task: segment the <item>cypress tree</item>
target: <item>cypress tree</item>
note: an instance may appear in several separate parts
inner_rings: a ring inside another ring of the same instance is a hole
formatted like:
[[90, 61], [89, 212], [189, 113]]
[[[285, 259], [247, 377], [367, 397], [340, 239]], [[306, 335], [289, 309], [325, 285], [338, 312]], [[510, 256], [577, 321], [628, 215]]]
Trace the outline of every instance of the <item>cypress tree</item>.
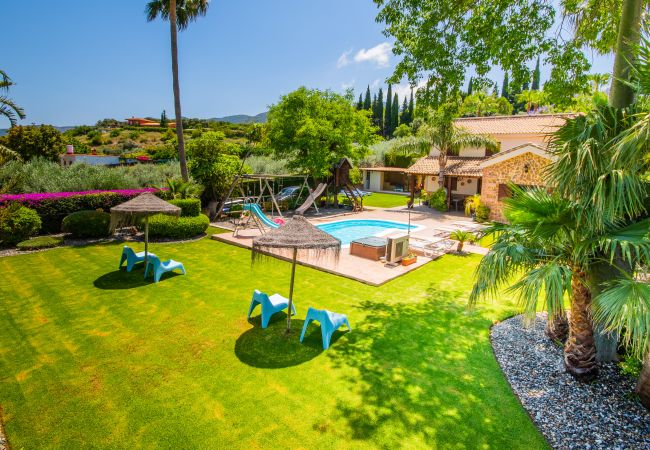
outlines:
[[501, 97], [508, 99], [510, 94], [509, 91], [509, 85], [508, 87], [509, 81], [509, 76], [507, 70], [504, 74], [504, 77], [501, 92]]
[[365, 98], [363, 108], [366, 110], [370, 110], [372, 105], [371, 104], [371, 97], [369, 85], [368, 86], [366, 91]]
[[400, 123], [404, 124], [408, 124], [409, 122], [409, 116], [408, 118], [409, 110], [408, 101], [405, 95], [403, 103], [400, 120]]
[[409, 118], [408, 125], [409, 125], [413, 122], [414, 118], [414, 106], [415, 108], [414, 101], [414, 96], [413, 89], [411, 89], [411, 91], [409, 103], [409, 109], [408, 120]]
[[494, 86], [493, 91], [493, 95], [496, 99], [499, 96], [498, 83], [495, 83]]
[[372, 116], [372, 120], [375, 125], [377, 125], [378, 121], [377, 101], [377, 95], [373, 93], [373, 98], [371, 106]]
[[396, 93], [395, 92], [392, 103], [391, 118], [391, 124], [393, 128], [392, 128], [390, 136], [392, 136], [392, 134], [399, 124], [399, 103], [398, 94]]
[[392, 119], [392, 85], [389, 83], [388, 87], [386, 103], [385, 124], [384, 136], [388, 139], [391, 137], [395, 126]]
[[474, 82], [473, 77], [470, 77], [468, 85], [467, 93], [467, 97], [468, 96], [472, 95], [473, 90], [473, 86]]
[[377, 125], [380, 131], [380, 134], [384, 134], [385, 130], [384, 117], [384, 107], [383, 94], [383, 90], [380, 86], [379, 90], [377, 102], [377, 116], [378, 118]]
[[363, 109], [363, 102], [362, 93], [361, 95], [360, 93], [359, 98], [357, 105], [357, 110], [359, 110]]
[[540, 87], [540, 80], [541, 76], [540, 65], [540, 58], [538, 57], [536, 62], [536, 66], [532, 77], [532, 83], [531, 90], [537, 91]]
[[167, 127], [168, 122], [165, 109], [163, 110], [161, 114], [160, 125], [160, 127]]

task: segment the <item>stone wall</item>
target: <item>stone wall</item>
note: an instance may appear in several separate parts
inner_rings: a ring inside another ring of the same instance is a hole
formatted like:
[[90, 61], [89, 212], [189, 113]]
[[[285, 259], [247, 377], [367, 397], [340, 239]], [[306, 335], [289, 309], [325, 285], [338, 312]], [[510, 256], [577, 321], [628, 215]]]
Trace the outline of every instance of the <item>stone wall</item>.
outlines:
[[542, 178], [542, 174], [545, 167], [549, 164], [550, 160], [531, 153], [526, 153], [521, 155], [487, 167], [483, 168], [483, 180], [481, 198], [482, 202], [490, 208], [490, 219], [498, 221], [504, 221], [503, 212], [503, 202], [499, 200], [499, 185], [511, 182], [518, 185], [524, 185], [528, 186], [535, 185], [539, 186], [544, 184]]

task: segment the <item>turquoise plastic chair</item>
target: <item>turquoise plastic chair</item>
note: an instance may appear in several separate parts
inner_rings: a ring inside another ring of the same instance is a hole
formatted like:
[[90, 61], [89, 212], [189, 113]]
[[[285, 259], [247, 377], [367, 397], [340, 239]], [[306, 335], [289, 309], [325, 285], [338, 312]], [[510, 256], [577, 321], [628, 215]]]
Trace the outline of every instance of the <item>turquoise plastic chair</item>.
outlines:
[[346, 315], [332, 312], [325, 310], [320, 310], [310, 307], [307, 312], [307, 316], [305, 320], [300, 338], [300, 342], [302, 342], [308, 326], [312, 321], [319, 321], [321, 328], [323, 348], [326, 350], [329, 348], [331, 339], [334, 332], [340, 327], [345, 324], [350, 332], [351, 328], [348, 319]]
[[[271, 296], [257, 290], [255, 290], [249, 308], [247, 319], [250, 319], [252, 313], [257, 305], [261, 305], [262, 317], [261, 324], [262, 322], [262, 328], [267, 328], [269, 321], [274, 314], [288, 308], [288, 300], [279, 294], [275, 294]], [[292, 315], [296, 314], [295, 306], [292, 302]]]
[[[135, 253], [134, 250], [127, 246], [124, 246], [120, 261], [119, 268], [117, 269], [121, 269], [125, 261], [127, 265], [126, 271], [130, 273], [135, 265], [136, 264], [144, 261], [145, 257], [145, 252], [141, 252]], [[156, 255], [152, 253], [149, 253], [149, 258]]]
[[172, 260], [161, 262], [159, 258], [155, 255], [149, 254], [147, 264], [145, 271], [144, 277], [146, 280], [149, 273], [149, 270], [151, 267], [154, 280], [157, 284], [163, 274], [178, 269], [180, 269], [183, 275], [187, 274], [186, 273], [184, 266], [182, 263]]

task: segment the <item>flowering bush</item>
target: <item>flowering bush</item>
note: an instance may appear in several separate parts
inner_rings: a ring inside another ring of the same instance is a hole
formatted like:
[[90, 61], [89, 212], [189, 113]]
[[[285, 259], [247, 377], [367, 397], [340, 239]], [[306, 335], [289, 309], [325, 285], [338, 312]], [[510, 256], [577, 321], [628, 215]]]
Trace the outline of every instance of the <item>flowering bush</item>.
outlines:
[[66, 192], [20, 194], [12, 194], [0, 195], [0, 206], [15, 203], [36, 210], [42, 221], [42, 231], [48, 233], [55, 233], [60, 232], [63, 219], [67, 216], [78, 211], [99, 209], [108, 212], [110, 208], [126, 201], [144, 192], [154, 192], [160, 195], [164, 195], [164, 191], [149, 188], [147, 189], [92, 191]]

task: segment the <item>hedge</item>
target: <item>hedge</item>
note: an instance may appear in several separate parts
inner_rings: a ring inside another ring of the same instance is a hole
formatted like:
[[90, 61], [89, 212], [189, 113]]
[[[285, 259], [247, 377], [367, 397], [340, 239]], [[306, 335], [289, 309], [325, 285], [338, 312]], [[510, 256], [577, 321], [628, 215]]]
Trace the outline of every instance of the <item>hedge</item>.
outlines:
[[6, 207], [0, 208], [0, 242], [4, 245], [14, 245], [38, 233], [41, 228], [41, 220], [36, 211], [17, 204], [13, 204]]
[[149, 236], [156, 238], [185, 239], [194, 237], [204, 233], [210, 224], [210, 219], [205, 215], [201, 214], [195, 217], [181, 217], [177, 218], [172, 216], [162, 215], [156, 215], [149, 218]]
[[170, 200], [169, 203], [173, 204], [181, 208], [181, 217], [195, 217], [201, 215], [201, 203], [199, 199], [195, 198], [190, 198], [186, 199], [182, 199]]
[[71, 233], [75, 238], [97, 238], [110, 236], [110, 214], [102, 211], [94, 210], [76, 211], [65, 217], [62, 223], [62, 230], [67, 233]]
[[165, 192], [155, 189], [137, 189], [135, 190], [89, 191], [75, 192], [37, 193], [32, 194], [0, 195], [0, 207], [12, 203], [16, 203], [35, 210], [41, 218], [42, 224], [42, 231], [46, 233], [56, 233], [61, 231], [62, 222], [65, 217], [75, 212], [87, 210], [94, 210], [101, 209], [108, 212], [112, 207], [124, 202], [144, 192], [153, 192], [163, 197]]
[[54, 236], [39, 236], [22, 242], [18, 243], [16, 247], [21, 250], [36, 250], [40, 249], [51, 248], [62, 245], [64, 241], [62, 237]]

